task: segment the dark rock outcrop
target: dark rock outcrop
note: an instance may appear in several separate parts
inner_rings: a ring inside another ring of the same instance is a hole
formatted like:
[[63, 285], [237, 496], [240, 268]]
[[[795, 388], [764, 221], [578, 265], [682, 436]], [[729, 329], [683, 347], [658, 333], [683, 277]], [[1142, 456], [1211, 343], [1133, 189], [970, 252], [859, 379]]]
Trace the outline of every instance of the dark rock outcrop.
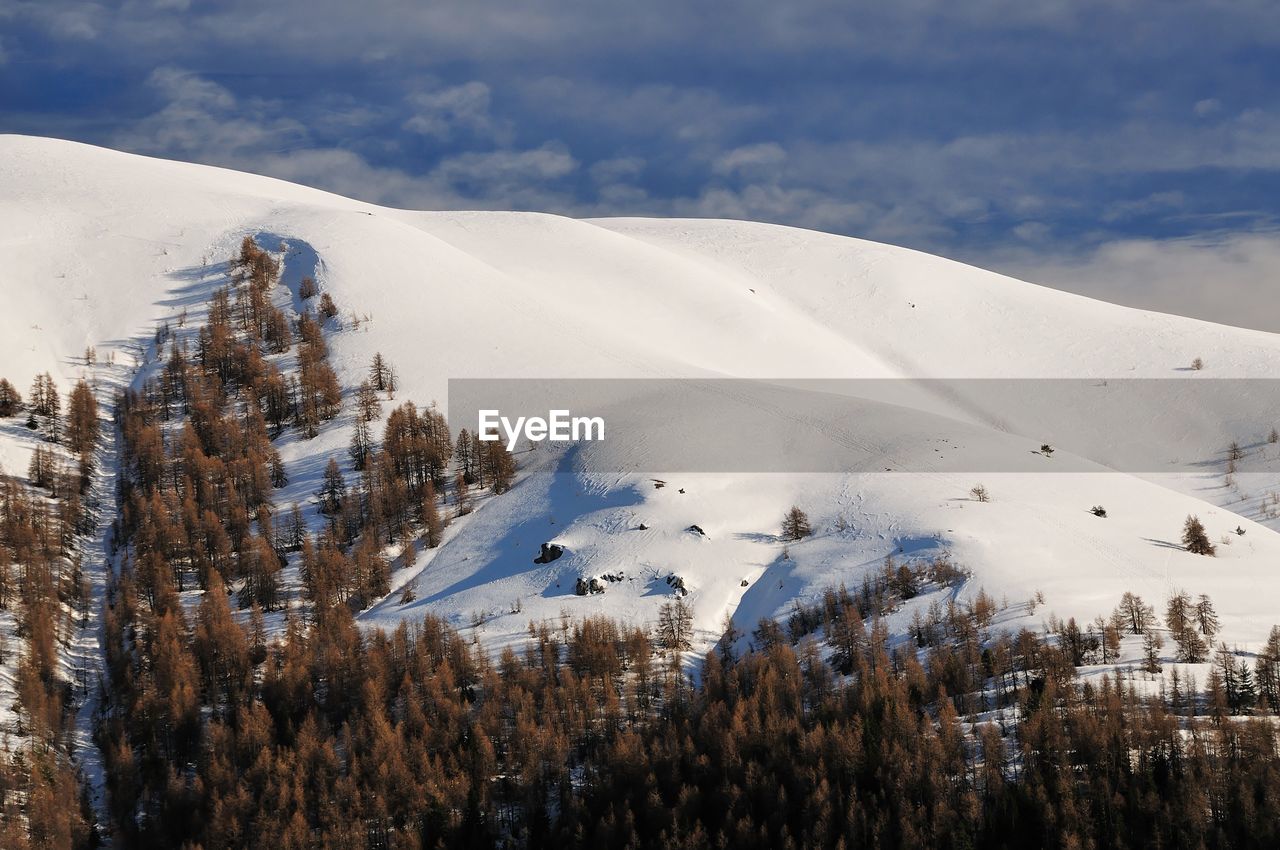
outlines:
[[557, 544], [551, 543], [542, 543], [540, 554], [534, 559], [534, 563], [545, 564], [556, 560], [563, 555], [563, 547]]

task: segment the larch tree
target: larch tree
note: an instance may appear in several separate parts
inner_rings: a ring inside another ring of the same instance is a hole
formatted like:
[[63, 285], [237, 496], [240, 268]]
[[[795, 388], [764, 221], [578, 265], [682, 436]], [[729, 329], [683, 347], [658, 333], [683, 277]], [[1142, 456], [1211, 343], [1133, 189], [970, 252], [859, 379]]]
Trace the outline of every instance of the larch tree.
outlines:
[[1148, 631], [1143, 637], [1143, 665], [1145, 671], [1152, 674], [1157, 673], [1161, 670], [1160, 651], [1164, 642], [1162, 637], [1156, 631]]
[[460, 473], [467, 484], [476, 484], [475, 455], [475, 445], [470, 431], [464, 427], [458, 435], [454, 453], [454, 459]]
[[81, 380], [74, 387], [69, 398], [66, 433], [67, 446], [73, 453], [81, 454], [92, 452], [96, 446], [99, 430], [97, 403], [92, 391], [85, 381]]
[[1190, 552], [1201, 555], [1214, 556], [1217, 548], [1212, 544], [1202, 523], [1196, 516], [1188, 515], [1185, 521], [1183, 530], [1182, 541], [1185, 549]]
[[428, 480], [423, 491], [422, 520], [426, 533], [426, 544], [428, 548], [435, 548], [440, 544], [443, 527], [436, 490], [433, 483]]
[[364, 380], [360, 384], [356, 394], [357, 408], [360, 419], [365, 422], [372, 422], [382, 416], [381, 402], [372, 383], [368, 380]]
[[1125, 592], [1113, 617], [1132, 634], [1143, 634], [1155, 624], [1155, 610], [1143, 601], [1141, 597], [1131, 592]]
[[0, 378], [0, 417], [12, 417], [22, 410], [22, 397], [7, 379]]
[[671, 602], [665, 603], [660, 607], [657, 631], [657, 643], [668, 652], [675, 653], [686, 651], [691, 647], [692, 629], [692, 610], [682, 598], [678, 598]]
[[355, 470], [360, 471], [364, 470], [367, 461], [373, 450], [373, 446], [368, 421], [362, 417], [357, 417], [354, 423], [351, 441], [348, 451]]
[[784, 540], [797, 541], [812, 534], [812, 528], [807, 514], [797, 506], [792, 506], [785, 515], [782, 524], [782, 536]]
[[1206, 594], [1199, 594], [1194, 610], [1194, 618], [1196, 626], [1207, 641], [1212, 641], [1220, 629], [1220, 621], [1210, 597]]
[[369, 380], [373, 388], [378, 391], [385, 391], [387, 388], [387, 380], [389, 371], [388, 366], [383, 356], [380, 352], [376, 352], [371, 363]]
[[455, 514], [455, 518], [463, 516], [471, 512], [472, 508], [471, 496], [469, 486], [462, 472], [458, 472], [455, 477], [454, 484]]
[[494, 440], [483, 443], [481, 450], [484, 456], [487, 479], [491, 490], [496, 494], [501, 494], [507, 492], [513, 484], [516, 468], [516, 463], [514, 457], [501, 440]]
[[336, 459], [330, 458], [325, 469], [322, 486], [319, 495], [321, 512], [330, 516], [336, 515], [341, 509], [346, 498], [347, 490], [346, 484]]
[[1190, 597], [1185, 591], [1180, 591], [1169, 598], [1166, 610], [1165, 622], [1178, 649], [1178, 661], [1185, 663], [1201, 663], [1206, 656], [1208, 647], [1197, 631], [1194, 615], [1195, 610]]
[[321, 294], [318, 312], [326, 319], [330, 319], [336, 317], [339, 311], [330, 294], [326, 292]]

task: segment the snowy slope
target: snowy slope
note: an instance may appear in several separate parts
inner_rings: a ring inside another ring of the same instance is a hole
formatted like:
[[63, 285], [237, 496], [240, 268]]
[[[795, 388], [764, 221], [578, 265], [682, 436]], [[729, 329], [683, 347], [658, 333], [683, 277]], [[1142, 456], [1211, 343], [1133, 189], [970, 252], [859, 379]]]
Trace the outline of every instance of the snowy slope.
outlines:
[[[1041, 378], [1185, 378], [1192, 358], [1202, 357], [1210, 369], [1194, 377], [1268, 377], [1280, 372], [1280, 337], [1124, 308], [1050, 290], [917, 252], [826, 234], [738, 221], [575, 220], [528, 213], [427, 213], [386, 209], [263, 177], [138, 157], [66, 142], [0, 136], [0, 232], [7, 262], [0, 264], [0, 372], [24, 391], [34, 373], [48, 369], [66, 388], [84, 369], [74, 361], [88, 345], [123, 364], [142, 363], [155, 326], [203, 303], [225, 271], [225, 261], [245, 234], [284, 252], [286, 278], [313, 274], [344, 312], [343, 328], [331, 341], [333, 362], [347, 390], [359, 383], [375, 350], [382, 352], [400, 373], [398, 400], [445, 403], [447, 379], [463, 377]], [[1207, 415], [1189, 426], [1199, 446], [1221, 446], [1231, 436], [1252, 447], [1248, 501], [1224, 485], [1209, 453], [1202, 474], [1140, 477], [1108, 471], [1115, 435], [1086, 429], [1071, 449], [1094, 472], [1048, 475], [1029, 470], [979, 476], [931, 470], [936, 442], [902, 438], [892, 448], [910, 474], [748, 475], [663, 473], [667, 487], [654, 489], [647, 475], [588, 475], [576, 455], [545, 451], [527, 457], [519, 485], [448, 530], [448, 543], [396, 572], [392, 594], [362, 617], [374, 626], [433, 611], [465, 625], [477, 618], [494, 641], [518, 635], [530, 620], [600, 611], [646, 621], [672, 596], [665, 575], [684, 577], [702, 637], [713, 641], [727, 612], [746, 628], [835, 583], [854, 582], [891, 552], [914, 558], [947, 551], [974, 574], [961, 596], [986, 591], [1011, 603], [1007, 623], [1040, 625], [1050, 612], [1087, 619], [1109, 610], [1127, 589], [1160, 607], [1169, 588], [1209, 593], [1218, 605], [1228, 642], [1255, 643], [1280, 616], [1280, 535], [1262, 524], [1261, 493], [1280, 488], [1280, 466], [1262, 439], [1271, 423], [1220, 422]], [[964, 444], [980, 464], [1020, 470], [1054, 425], [1023, 410], [992, 409], [980, 399], [951, 395], [921, 400], [933, 437]], [[328, 455], [346, 459], [348, 416], [310, 441], [291, 440], [282, 449], [292, 480], [284, 501], [308, 497]], [[1174, 547], [1188, 513], [1200, 514], [1215, 540], [1239, 525], [1247, 531], [1209, 560]], [[809, 511], [818, 535], [788, 548], [775, 539], [782, 512], [794, 502]], [[577, 576], [625, 575], [600, 596], [573, 596]], [[21, 472], [30, 448], [0, 436], [0, 463]], [[650, 472], [631, 446], [603, 445], [620, 467]], [[886, 414], [851, 426], [884, 437], [902, 430]], [[533, 564], [540, 543], [555, 540], [568, 554], [550, 565]], [[1048, 604], [1032, 615], [1017, 612], [1038, 590]], [[994, 496], [982, 505], [967, 496], [980, 479]], [[809, 426], [826, 436], [850, 424], [819, 420]], [[401, 605], [401, 587], [412, 582], [418, 599]], [[1103, 521], [1087, 511], [1101, 502], [1111, 515]]]

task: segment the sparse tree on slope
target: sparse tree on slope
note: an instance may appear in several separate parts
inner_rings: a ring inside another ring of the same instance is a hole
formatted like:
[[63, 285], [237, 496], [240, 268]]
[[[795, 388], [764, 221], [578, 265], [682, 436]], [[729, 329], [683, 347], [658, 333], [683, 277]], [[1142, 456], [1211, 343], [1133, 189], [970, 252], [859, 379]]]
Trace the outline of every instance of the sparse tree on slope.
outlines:
[[1132, 634], [1142, 634], [1155, 624], [1155, 614], [1154, 609], [1143, 601], [1141, 597], [1130, 592], [1125, 592], [1113, 617]]
[[812, 528], [807, 514], [797, 506], [792, 506], [785, 515], [782, 525], [782, 538], [790, 541], [797, 541], [811, 534]]
[[1200, 594], [1194, 610], [1195, 623], [1200, 632], [1210, 642], [1218, 632], [1220, 627], [1220, 621], [1210, 597], [1206, 594]]
[[97, 403], [89, 386], [82, 380], [76, 384], [70, 396], [66, 433], [68, 449], [77, 454], [91, 452], [95, 448], [99, 429]]
[[672, 653], [686, 651], [691, 647], [692, 627], [692, 611], [683, 599], [678, 598], [673, 602], [666, 603], [660, 608], [657, 635], [659, 646]]
[[1189, 515], [1184, 524], [1182, 541], [1186, 550], [1196, 554], [1212, 556], [1216, 554], [1216, 548], [1210, 541], [1203, 525], [1197, 517]]
[[370, 369], [370, 382], [373, 388], [378, 391], [383, 391], [387, 389], [387, 381], [389, 370], [388, 365], [379, 351], [374, 356]]
[[1163, 639], [1155, 631], [1149, 631], [1144, 635], [1143, 646], [1144, 670], [1149, 673], [1158, 673], [1161, 669], [1159, 652], [1163, 645]]
[[1184, 591], [1180, 591], [1169, 599], [1166, 610], [1165, 622], [1178, 649], [1178, 661], [1185, 663], [1199, 663], [1203, 661], [1208, 651], [1207, 645], [1197, 632], [1194, 616], [1195, 609], [1188, 594]]
[[7, 379], [0, 378], [0, 417], [9, 417], [17, 414], [22, 409], [22, 400], [20, 394], [10, 383]]
[[320, 496], [321, 511], [327, 515], [335, 515], [341, 510], [342, 504], [346, 496], [346, 485], [339, 467], [335, 459], [330, 458], [325, 470]]

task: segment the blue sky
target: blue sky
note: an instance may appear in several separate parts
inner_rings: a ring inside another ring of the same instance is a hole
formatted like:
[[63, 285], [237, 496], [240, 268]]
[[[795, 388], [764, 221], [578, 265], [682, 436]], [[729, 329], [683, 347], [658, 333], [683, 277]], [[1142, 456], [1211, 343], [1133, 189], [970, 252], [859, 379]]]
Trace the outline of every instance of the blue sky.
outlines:
[[1131, 0], [902, 0], [892, 3], [650, 0], [644, 3], [560, 2], [405, 2], [133, 0], [113, 3], [0, 0], [0, 130], [68, 138], [145, 153], [269, 174], [386, 204], [425, 208], [537, 209], [576, 215], [717, 216], [775, 221], [911, 246], [1115, 301], [1280, 331], [1275, 270], [1280, 267], [1280, 4], [1250, 0], [1202, 2]]

